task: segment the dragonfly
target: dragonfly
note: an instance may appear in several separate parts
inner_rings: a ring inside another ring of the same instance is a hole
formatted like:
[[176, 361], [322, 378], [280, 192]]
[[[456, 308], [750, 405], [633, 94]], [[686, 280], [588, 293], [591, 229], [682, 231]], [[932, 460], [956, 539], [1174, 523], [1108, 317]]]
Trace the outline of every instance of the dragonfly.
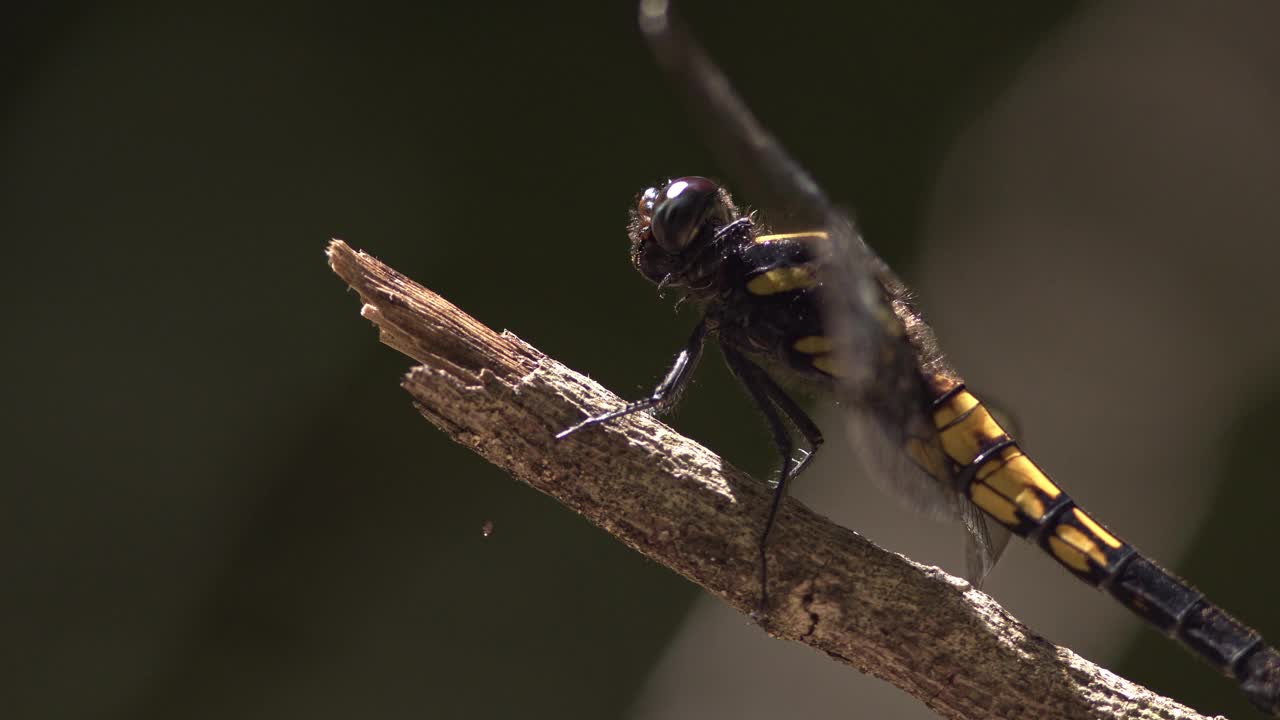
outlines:
[[708, 127], [707, 138], [732, 175], [768, 208], [785, 208], [790, 228], [773, 228], [738, 206], [723, 185], [702, 176], [677, 177], [643, 191], [630, 211], [631, 264], [661, 290], [672, 290], [701, 308], [701, 319], [665, 376], [648, 397], [565, 428], [558, 439], [633, 413], [670, 411], [687, 387], [707, 343], [716, 339], [728, 366], [765, 419], [782, 460], [759, 540], [762, 606], [767, 606], [768, 579], [767, 544], [788, 485], [809, 466], [824, 439], [820, 429], [775, 377], [832, 390], [845, 408], [847, 434], [868, 474], [921, 509], [958, 518], [966, 531], [966, 575], [973, 584], [981, 584], [1014, 534], [1035, 544], [1077, 578], [1106, 592], [1160, 632], [1170, 636], [1233, 680], [1260, 710], [1280, 718], [1280, 653], [1257, 633], [1105, 527], [1077, 503], [1022, 449], [1004, 422], [968, 388], [943, 353], [908, 288], [864, 241], [854, 224], [758, 120], [664, 0], [642, 0], [640, 26], [659, 61]]

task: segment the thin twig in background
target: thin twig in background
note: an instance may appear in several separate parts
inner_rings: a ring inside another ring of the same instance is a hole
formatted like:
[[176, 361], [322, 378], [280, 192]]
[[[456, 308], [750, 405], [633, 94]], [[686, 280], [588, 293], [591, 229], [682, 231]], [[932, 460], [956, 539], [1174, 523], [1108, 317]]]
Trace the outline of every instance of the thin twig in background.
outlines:
[[893, 683], [947, 718], [1201, 718], [1192, 710], [1113, 674], [1034, 634], [985, 594], [938, 569], [926, 567], [878, 547], [789, 499], [784, 502], [769, 548], [771, 608], [765, 617], [756, 613], [760, 594], [757, 541], [771, 496], [770, 489], [648, 415], [636, 414], [557, 443], [552, 435], [581, 418], [619, 407], [625, 401], [507, 332], [497, 333], [372, 257], [334, 239], [327, 250], [330, 266], [363, 300], [362, 315], [379, 327], [381, 341], [419, 362], [401, 381], [422, 415], [448, 435], [523, 482], [559, 500], [645, 556], [672, 569], [751, 618], [774, 637], [805, 643], [863, 672]]

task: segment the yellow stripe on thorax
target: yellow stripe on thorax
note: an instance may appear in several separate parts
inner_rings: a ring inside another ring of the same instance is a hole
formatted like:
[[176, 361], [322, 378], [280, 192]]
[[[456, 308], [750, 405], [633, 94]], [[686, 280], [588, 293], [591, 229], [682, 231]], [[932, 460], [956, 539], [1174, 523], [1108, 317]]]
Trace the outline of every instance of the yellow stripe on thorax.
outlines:
[[831, 340], [824, 336], [815, 335], [803, 337], [793, 342], [792, 347], [798, 352], [806, 354], [820, 354], [831, 353], [833, 346]]
[[754, 238], [754, 242], [761, 243], [799, 239], [813, 239], [826, 240], [830, 237], [826, 231], [805, 231], [799, 232], [763, 235], [759, 235]]
[[811, 362], [812, 366], [823, 373], [831, 376], [840, 378], [844, 377], [843, 369], [835, 363], [832, 354], [821, 354], [814, 357]]
[[792, 348], [797, 352], [807, 355], [811, 355], [810, 363], [814, 368], [827, 375], [838, 376], [840, 368], [834, 363], [832, 354], [833, 344], [829, 338], [819, 335], [812, 335], [799, 338], [792, 343]]
[[756, 295], [769, 295], [797, 290], [813, 288], [819, 283], [812, 267], [805, 265], [794, 265], [790, 266], [772, 269], [754, 277], [748, 281], [746, 287], [749, 292]]

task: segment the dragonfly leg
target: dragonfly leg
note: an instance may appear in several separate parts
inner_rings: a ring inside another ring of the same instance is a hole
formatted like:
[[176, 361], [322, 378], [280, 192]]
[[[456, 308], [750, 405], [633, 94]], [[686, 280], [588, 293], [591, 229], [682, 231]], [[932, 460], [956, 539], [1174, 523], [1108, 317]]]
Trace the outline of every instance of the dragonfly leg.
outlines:
[[647, 411], [664, 412], [676, 404], [692, 376], [702, 352], [708, 332], [709, 324], [705, 317], [694, 330], [684, 349], [678, 354], [671, 368], [649, 397], [629, 404], [617, 410], [587, 418], [556, 434], [555, 439], [560, 440], [584, 428], [604, 423], [633, 413]]
[[[758, 544], [761, 568], [761, 610], [768, 610], [768, 584], [767, 545], [782, 500], [786, 494], [788, 483], [809, 465], [823, 441], [822, 433], [804, 410], [773, 381], [765, 371], [734, 349], [721, 345], [726, 361], [733, 373], [748, 391], [754, 403], [765, 417], [782, 461], [769, 512]], [[810, 446], [799, 450], [804, 454], [798, 460], [793, 456], [795, 448], [790, 431], [783, 419], [784, 415]]]

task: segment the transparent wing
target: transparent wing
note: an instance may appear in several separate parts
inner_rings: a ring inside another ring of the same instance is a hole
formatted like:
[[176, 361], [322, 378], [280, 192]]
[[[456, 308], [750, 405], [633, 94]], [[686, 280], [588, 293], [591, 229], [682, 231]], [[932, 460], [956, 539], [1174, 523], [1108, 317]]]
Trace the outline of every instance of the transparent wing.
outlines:
[[979, 589], [1008, 544], [1011, 534], [1005, 527], [992, 521], [965, 497], [950, 490], [952, 486], [950, 469], [941, 464], [941, 448], [931, 439], [920, 442], [921, 453], [916, 458], [904, 452], [896, 435], [886, 432], [885, 425], [866, 410], [846, 409], [847, 427], [852, 449], [868, 476], [885, 492], [900, 499], [911, 509], [936, 519], [959, 520], [966, 533], [964, 554], [966, 579]]
[[970, 581], [980, 582], [1007, 542], [1007, 533], [993, 532], [980, 512], [951, 489], [949, 465], [942, 461], [929, 406], [940, 384], [960, 382], [936, 349], [932, 333], [911, 304], [908, 291], [882, 260], [865, 244], [851, 219], [832, 204], [821, 188], [757, 119], [671, 9], [668, 0], [642, 0], [639, 24], [657, 59], [692, 108], [714, 153], [751, 205], [767, 209], [775, 231], [780, 217], [795, 230], [825, 230], [830, 241], [823, 246], [822, 276], [825, 330], [834, 348], [838, 396], [845, 409], [847, 430], [859, 461], [876, 482], [914, 508], [935, 516], [961, 520], [968, 531], [967, 553]]
[[963, 524], [967, 532], [965, 551], [966, 578], [976, 587], [981, 587], [984, 581], [1007, 546], [1012, 533], [1004, 526], [992, 521], [978, 508], [966, 499], [956, 495]]

